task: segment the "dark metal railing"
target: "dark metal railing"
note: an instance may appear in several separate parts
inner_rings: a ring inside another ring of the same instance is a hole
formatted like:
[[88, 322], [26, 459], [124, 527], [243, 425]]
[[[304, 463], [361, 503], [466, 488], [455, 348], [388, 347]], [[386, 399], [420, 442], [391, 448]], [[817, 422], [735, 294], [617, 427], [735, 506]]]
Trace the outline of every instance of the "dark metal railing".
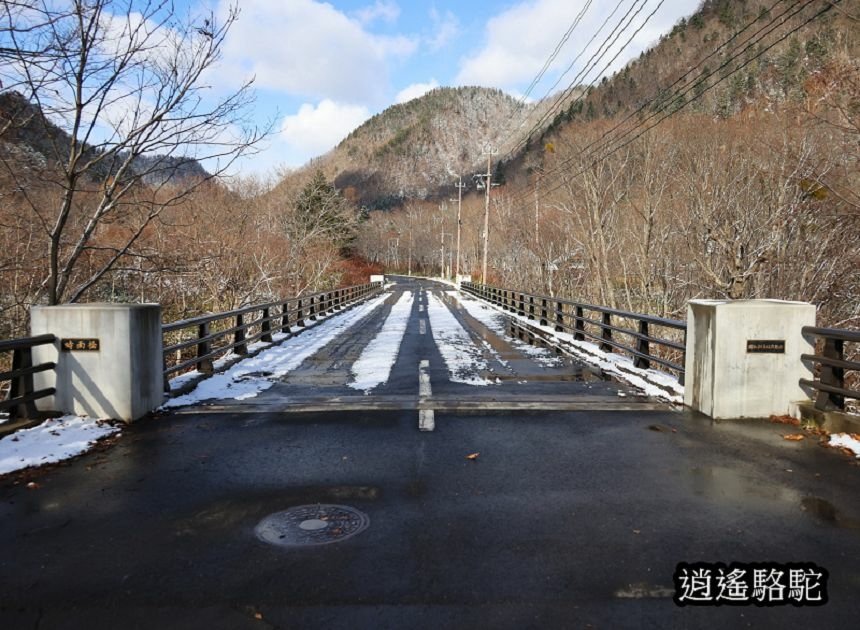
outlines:
[[[683, 384], [684, 370], [684, 358], [687, 326], [686, 322], [550, 297], [468, 282], [462, 282], [461, 289], [466, 292], [519, 315], [538, 321], [543, 326], [554, 326], [555, 331], [571, 333], [576, 341], [593, 340], [605, 352], [623, 351], [632, 357], [636, 367], [647, 369], [654, 363], [676, 372]], [[655, 335], [654, 328], [661, 330], [679, 331], [674, 339]], [[628, 327], [632, 322], [636, 329]]]
[[860, 372], [860, 362], [846, 359], [845, 343], [860, 343], [860, 331], [834, 328], [822, 328], [807, 326], [802, 329], [803, 334], [821, 340], [821, 353], [801, 355], [802, 360], [810, 362], [817, 368], [818, 374], [814, 380], [800, 379], [800, 385], [816, 390], [815, 408], [822, 410], [844, 410], [846, 398], [860, 400], [860, 390], [849, 389], [846, 385], [846, 372]]
[[54, 370], [56, 366], [56, 362], [51, 362], [33, 365], [32, 348], [36, 346], [51, 344], [57, 340], [53, 334], [47, 334], [33, 337], [16, 339], [5, 341], [0, 341], [0, 353], [12, 352], [11, 370], [0, 372], [0, 384], [8, 382], [8, 390], [4, 399], [0, 401], [0, 411], [8, 411], [9, 420], [24, 419], [34, 419], [39, 416], [34, 402], [39, 399], [54, 395], [56, 391], [54, 387], [35, 390], [33, 375], [37, 373]]
[[[382, 283], [377, 282], [341, 288], [262, 304], [252, 305], [222, 313], [202, 315], [163, 325], [162, 331], [164, 335], [165, 389], [169, 392], [168, 375], [194, 368], [201, 373], [210, 374], [214, 371], [213, 362], [215, 358], [232, 350], [235, 354], [242, 355], [248, 354], [248, 345], [257, 341], [272, 343], [274, 334], [281, 333], [293, 334], [306, 326], [306, 320], [313, 320], [363, 300], [381, 291]], [[189, 338], [184, 338], [183, 333], [190, 329], [195, 333]]]

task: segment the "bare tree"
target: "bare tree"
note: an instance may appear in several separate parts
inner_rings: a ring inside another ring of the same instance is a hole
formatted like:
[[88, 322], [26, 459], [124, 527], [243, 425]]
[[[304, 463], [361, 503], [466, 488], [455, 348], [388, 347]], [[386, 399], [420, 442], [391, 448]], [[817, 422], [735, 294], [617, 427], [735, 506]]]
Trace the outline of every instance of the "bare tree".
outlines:
[[[48, 261], [37, 297], [51, 304], [79, 300], [123, 259], [135, 255], [135, 245], [166, 208], [174, 207], [204, 182], [223, 173], [239, 157], [248, 154], [269, 131], [249, 122], [248, 111], [253, 99], [248, 81], [226, 96], [215, 96], [204, 79], [219, 59], [226, 36], [238, 16], [238, 8], [229, 9], [222, 21], [211, 15], [198, 18], [181, 16], [167, 0], [73, 0], [57, 3], [40, 0], [4, 1], [0, 16], [5, 41], [0, 79], [6, 90], [19, 93], [24, 104], [5, 121], [7, 127], [27, 128], [43, 137], [46, 162], [38, 177], [52, 189], [52, 196], [30, 195], [26, 186], [17, 186], [18, 195], [45, 237]], [[4, 158], [0, 162], [13, 182], [21, 179], [19, 162]], [[205, 160], [210, 173], [198, 168], [192, 177], [186, 175], [195, 160]]]

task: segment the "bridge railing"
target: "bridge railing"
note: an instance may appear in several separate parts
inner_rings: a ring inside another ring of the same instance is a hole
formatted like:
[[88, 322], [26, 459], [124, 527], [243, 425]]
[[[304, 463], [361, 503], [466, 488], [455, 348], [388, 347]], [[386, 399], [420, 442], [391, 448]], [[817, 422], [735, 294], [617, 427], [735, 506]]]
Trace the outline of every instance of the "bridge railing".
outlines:
[[853, 382], [857, 383], [860, 376], [860, 362], [847, 359], [845, 343], [860, 344], [860, 331], [843, 329], [811, 327], [807, 326], [802, 329], [804, 335], [813, 337], [820, 341], [815, 355], [803, 354], [801, 359], [814, 364], [816, 376], [814, 380], [800, 379], [800, 385], [816, 390], [815, 408], [822, 410], [844, 410], [846, 406], [846, 398], [860, 401], [860, 390], [848, 388], [849, 377], [845, 372], [855, 372]]
[[40, 336], [0, 341], [0, 353], [12, 353], [11, 369], [0, 373], [0, 392], [5, 392], [0, 401], [0, 412], [7, 412], [9, 420], [37, 418], [38, 414], [35, 404], [36, 400], [54, 395], [56, 391], [54, 387], [35, 390], [33, 375], [40, 372], [50, 371], [56, 369], [56, 363], [50, 362], [33, 365], [32, 348], [36, 346], [55, 343], [56, 339], [54, 335], [49, 334]]
[[554, 327], [556, 331], [570, 333], [575, 340], [595, 342], [604, 352], [621, 351], [633, 358], [635, 367], [647, 369], [656, 364], [675, 372], [683, 384], [685, 343], [687, 322], [577, 302], [569, 300], [469, 282], [464, 282], [460, 284], [462, 290], [511, 312], [538, 321], [541, 325]]
[[272, 343], [274, 334], [281, 333], [292, 334], [295, 330], [306, 326], [306, 320], [313, 320], [365, 299], [381, 290], [381, 283], [375, 282], [289, 298], [273, 302], [250, 305], [242, 308], [220, 313], [203, 315], [162, 325], [164, 340], [164, 365], [165, 387], [169, 392], [168, 380], [170, 375], [194, 369], [203, 374], [211, 374], [214, 370], [214, 359], [231, 351], [238, 355], [248, 354], [249, 345], [258, 341]]

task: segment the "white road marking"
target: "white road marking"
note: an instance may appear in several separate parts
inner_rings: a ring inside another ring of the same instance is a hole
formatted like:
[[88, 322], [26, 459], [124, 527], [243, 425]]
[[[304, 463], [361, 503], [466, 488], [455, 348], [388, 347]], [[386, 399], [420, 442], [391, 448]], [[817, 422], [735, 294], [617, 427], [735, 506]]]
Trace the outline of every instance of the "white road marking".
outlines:
[[420, 304], [419, 305], [419, 312], [423, 312], [424, 310], [424, 305]]
[[419, 332], [422, 336], [426, 334], [426, 320], [422, 318], [422, 319], [419, 320]]
[[[425, 359], [419, 363], [419, 402], [431, 396], [432, 392], [428, 370], [429, 368], [429, 361]], [[433, 431], [435, 427], [434, 409], [421, 409], [419, 412], [419, 430], [424, 431]]]

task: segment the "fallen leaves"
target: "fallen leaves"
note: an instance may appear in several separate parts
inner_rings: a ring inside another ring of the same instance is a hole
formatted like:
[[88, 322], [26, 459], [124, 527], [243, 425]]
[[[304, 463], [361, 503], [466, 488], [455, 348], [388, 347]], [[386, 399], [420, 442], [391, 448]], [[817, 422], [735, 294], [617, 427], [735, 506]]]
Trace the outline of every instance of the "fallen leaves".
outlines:
[[800, 420], [788, 415], [776, 416], [778, 415], [771, 415], [769, 419], [771, 423], [783, 424], [795, 426], [800, 426], [801, 423]]
[[805, 439], [805, 436], [802, 434], [789, 434], [787, 435], [783, 435], [783, 439], [785, 440], [792, 441], [800, 441]]
[[476, 461], [480, 455], [480, 453], [479, 452], [475, 452], [466, 456], [466, 460]]

